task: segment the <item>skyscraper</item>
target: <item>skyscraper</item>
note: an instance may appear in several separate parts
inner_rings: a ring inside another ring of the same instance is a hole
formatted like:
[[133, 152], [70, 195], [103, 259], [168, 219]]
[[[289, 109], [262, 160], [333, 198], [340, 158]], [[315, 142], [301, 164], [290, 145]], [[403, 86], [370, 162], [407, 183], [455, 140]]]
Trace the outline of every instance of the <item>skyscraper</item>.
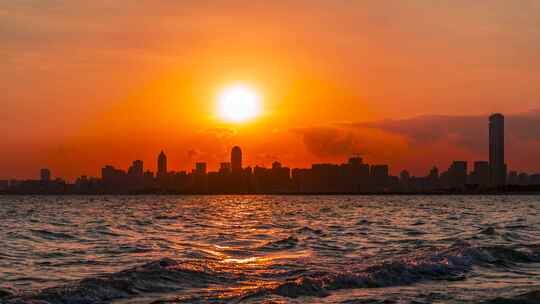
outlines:
[[506, 170], [504, 150], [504, 116], [498, 113], [490, 116], [489, 119], [489, 155], [490, 177], [490, 181], [491, 185], [496, 187], [505, 185], [506, 175]]
[[142, 178], [144, 173], [144, 170], [143, 161], [139, 160], [135, 160], [129, 168], [128, 171], [128, 175], [135, 178]]
[[40, 170], [40, 178], [42, 182], [49, 182], [50, 180], [51, 173], [50, 170], [45, 168]]
[[370, 169], [370, 173], [372, 185], [374, 187], [371, 191], [382, 191], [388, 186], [389, 180], [389, 166], [387, 165], [372, 165]]
[[234, 174], [243, 172], [242, 171], [242, 152], [240, 148], [241, 147], [235, 146], [232, 148], [231, 155], [231, 165], [232, 173]]
[[158, 170], [157, 175], [158, 177], [162, 177], [166, 176], [167, 172], [167, 158], [163, 150], [161, 152], [158, 157]]
[[453, 188], [463, 188], [467, 184], [467, 180], [468, 164], [466, 161], [454, 161], [450, 167], [448, 171], [449, 181], [449, 186]]

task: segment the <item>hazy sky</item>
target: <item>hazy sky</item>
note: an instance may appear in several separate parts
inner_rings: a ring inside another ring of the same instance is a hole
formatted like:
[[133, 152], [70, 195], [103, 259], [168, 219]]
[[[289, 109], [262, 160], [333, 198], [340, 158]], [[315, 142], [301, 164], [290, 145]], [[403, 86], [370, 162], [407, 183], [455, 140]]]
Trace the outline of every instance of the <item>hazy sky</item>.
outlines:
[[[462, 1], [458, 0], [360, 1], [344, 0], [252, 1], [65, 0], [0, 0], [0, 127], [2, 131], [0, 167], [0, 178], [36, 176], [39, 167], [50, 167], [54, 174], [72, 178], [79, 174], [97, 175], [100, 167], [108, 163], [125, 168], [134, 159], [143, 159], [151, 170], [155, 170], [155, 157], [162, 148], [168, 153], [172, 169], [190, 169], [195, 161], [208, 160], [211, 167], [227, 159], [227, 151], [234, 143], [243, 146], [247, 163], [268, 165], [274, 158], [292, 166], [306, 166], [315, 161], [344, 161], [350, 153], [361, 153], [368, 162], [388, 162], [395, 174], [406, 165], [413, 173], [422, 174], [434, 163], [445, 170], [449, 161], [486, 159], [487, 114], [500, 111], [508, 115], [508, 163], [511, 168], [540, 170], [540, 162], [528, 155], [540, 155], [540, 89], [540, 2], [535, 0]], [[231, 125], [215, 117], [216, 94], [222, 88], [234, 82], [243, 82], [256, 88], [264, 98], [264, 116], [247, 124]]]

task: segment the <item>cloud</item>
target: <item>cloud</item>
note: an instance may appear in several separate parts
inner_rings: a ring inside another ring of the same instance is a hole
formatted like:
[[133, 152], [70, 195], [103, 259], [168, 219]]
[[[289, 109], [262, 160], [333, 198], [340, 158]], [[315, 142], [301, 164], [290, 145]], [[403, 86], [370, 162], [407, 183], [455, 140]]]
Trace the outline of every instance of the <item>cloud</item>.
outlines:
[[414, 118], [394, 120], [385, 120], [373, 122], [352, 124], [358, 128], [367, 128], [380, 130], [405, 137], [409, 142], [413, 146], [429, 145], [437, 142], [444, 141], [475, 151], [481, 151], [487, 142], [487, 117], [463, 116], [419, 116]]
[[395, 158], [405, 147], [405, 141], [399, 136], [373, 129], [339, 127], [314, 127], [310, 128], [302, 128], [294, 129], [293, 132], [301, 135], [304, 144], [308, 152], [316, 157], [331, 160], [342, 160], [355, 154], [369, 157], [372, 161], [380, 161]]
[[351, 131], [328, 128], [314, 128], [310, 129], [306, 128], [307, 129], [297, 129], [296, 132], [302, 134], [304, 143], [308, 151], [312, 154], [316, 156], [325, 158], [338, 156], [349, 155], [356, 152], [360, 148], [357, 140]]
[[[406, 137], [413, 144], [430, 144], [439, 141], [445, 141], [475, 152], [485, 151], [488, 143], [488, 115], [482, 116], [420, 116], [408, 119], [390, 120], [386, 120], [374, 122], [351, 124], [358, 128], [369, 128], [376, 129]], [[540, 141], [540, 111], [536, 110], [517, 114], [506, 115], [506, 134], [507, 144], [528, 141]]]

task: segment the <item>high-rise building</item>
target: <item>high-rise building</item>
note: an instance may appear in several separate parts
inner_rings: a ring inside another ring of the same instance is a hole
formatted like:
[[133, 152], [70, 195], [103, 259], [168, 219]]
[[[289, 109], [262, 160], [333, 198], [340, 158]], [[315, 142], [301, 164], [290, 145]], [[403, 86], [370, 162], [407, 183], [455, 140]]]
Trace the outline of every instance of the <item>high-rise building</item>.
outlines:
[[510, 171], [508, 175], [507, 182], [507, 184], [512, 185], [517, 185], [519, 184], [519, 180], [518, 173], [517, 171]]
[[102, 179], [105, 184], [108, 184], [119, 183], [125, 174], [125, 172], [114, 167], [110, 165], [107, 165], [101, 169], [101, 173]]
[[400, 186], [402, 191], [409, 191], [410, 189], [411, 178], [410, 173], [406, 170], [402, 170], [400, 174], [400, 179], [399, 177]]
[[378, 191], [384, 190], [388, 185], [389, 183], [389, 169], [388, 165], [372, 165], [370, 171], [371, 181], [373, 185], [373, 190]]
[[51, 173], [49, 169], [48, 169], [45, 168], [40, 170], [40, 180], [43, 182], [49, 182], [51, 177]]
[[231, 151], [231, 169], [233, 174], [242, 172], [242, 152], [239, 146], [234, 146]]
[[506, 179], [506, 172], [504, 144], [505, 143], [504, 128], [504, 116], [498, 113], [490, 116], [489, 119], [489, 155], [490, 177], [490, 181], [491, 185], [496, 187], [505, 185]]
[[139, 160], [135, 160], [129, 168], [128, 171], [128, 175], [132, 177], [138, 178], [142, 178], [144, 174], [144, 172], [143, 161]]
[[354, 156], [349, 159], [347, 163], [341, 166], [342, 171], [342, 175], [343, 191], [346, 192], [354, 193], [362, 191], [367, 191], [369, 187], [370, 173], [370, 168], [368, 164], [363, 163], [363, 159], [358, 156]]
[[167, 158], [163, 150], [161, 152], [158, 157], [158, 170], [157, 174], [158, 178], [161, 177], [163, 177], [167, 175]]
[[482, 186], [488, 186], [490, 183], [490, 175], [489, 162], [485, 161], [475, 161], [474, 163], [474, 167], [473, 171], [471, 175], [471, 183], [474, 184]]
[[448, 171], [449, 176], [450, 180], [449, 180], [451, 188], [463, 188], [467, 183], [467, 179], [468, 165], [466, 161], [454, 161]]

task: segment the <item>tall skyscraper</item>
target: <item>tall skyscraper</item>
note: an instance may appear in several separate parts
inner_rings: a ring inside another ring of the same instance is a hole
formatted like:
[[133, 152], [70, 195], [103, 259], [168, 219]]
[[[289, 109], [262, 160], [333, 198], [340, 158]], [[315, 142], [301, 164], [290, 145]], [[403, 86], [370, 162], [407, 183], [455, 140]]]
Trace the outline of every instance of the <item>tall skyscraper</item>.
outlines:
[[157, 175], [158, 177], [162, 177], [166, 176], [167, 172], [167, 158], [163, 150], [161, 152], [158, 157], [158, 170]]
[[242, 152], [240, 148], [241, 147], [235, 146], [232, 148], [231, 155], [231, 166], [232, 172], [233, 174], [242, 172]]
[[49, 169], [41, 169], [40, 172], [40, 178], [42, 182], [48, 182], [50, 181], [51, 173]]
[[505, 138], [504, 135], [504, 116], [498, 113], [490, 116], [489, 119], [489, 155], [490, 177], [490, 182], [492, 186], [501, 186], [505, 185], [506, 177], [506, 171], [504, 147]]

